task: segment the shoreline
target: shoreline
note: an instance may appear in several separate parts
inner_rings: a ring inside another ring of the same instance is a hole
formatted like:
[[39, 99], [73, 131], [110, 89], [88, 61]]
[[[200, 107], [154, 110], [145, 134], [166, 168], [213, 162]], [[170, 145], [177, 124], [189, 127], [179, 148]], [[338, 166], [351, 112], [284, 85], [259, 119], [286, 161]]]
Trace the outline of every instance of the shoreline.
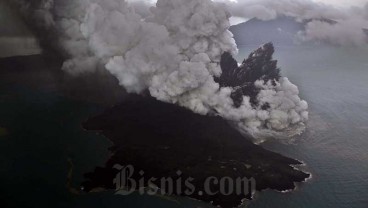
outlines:
[[[304, 182], [310, 175], [291, 166], [305, 164], [295, 159], [285, 157], [277, 153], [272, 152], [252, 143], [229, 125], [226, 121], [218, 117], [197, 115], [185, 109], [169, 104], [160, 102], [148, 97], [133, 96], [131, 99], [120, 105], [116, 105], [103, 113], [87, 120], [83, 125], [84, 130], [91, 131], [103, 136], [114, 144], [110, 149], [111, 156], [104, 167], [97, 167], [94, 172], [85, 174], [86, 181], [82, 184], [87, 192], [98, 187], [113, 189], [112, 179], [118, 172], [112, 168], [115, 164], [126, 165], [130, 164], [138, 167], [148, 174], [147, 177], [164, 177], [175, 176], [171, 170], [182, 170], [184, 175], [199, 179], [211, 176], [235, 176], [239, 174], [248, 178], [255, 177], [257, 186], [256, 191], [270, 190], [294, 190], [298, 183]], [[212, 201], [214, 206], [228, 207], [239, 206], [246, 199], [255, 199], [256, 192], [250, 196], [231, 196], [233, 202], [228, 202], [229, 196], [218, 195], [214, 197], [195, 194], [190, 196], [182, 195], [177, 196], [191, 198], [208, 203]], [[166, 163], [164, 167], [153, 164]], [[198, 180], [195, 187], [202, 187]], [[178, 121], [188, 124], [183, 127]], [[249, 169], [243, 165], [250, 164]], [[146, 131], [141, 131], [142, 127]]]

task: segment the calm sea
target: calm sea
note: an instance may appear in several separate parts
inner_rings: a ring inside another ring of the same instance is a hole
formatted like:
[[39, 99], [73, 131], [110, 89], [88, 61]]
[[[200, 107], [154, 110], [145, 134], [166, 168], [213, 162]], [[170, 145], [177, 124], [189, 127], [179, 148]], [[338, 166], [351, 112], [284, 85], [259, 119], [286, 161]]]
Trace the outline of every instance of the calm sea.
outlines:
[[[250, 203], [250, 208], [368, 208], [368, 50], [352, 48], [277, 47], [275, 57], [279, 62], [283, 75], [299, 86], [301, 97], [308, 101], [310, 108], [310, 119], [306, 132], [289, 145], [278, 141], [268, 141], [262, 145], [266, 148], [306, 162], [304, 169], [313, 174], [313, 178], [306, 183], [299, 184], [297, 190], [283, 194], [269, 190], [257, 194], [257, 199]], [[154, 197], [131, 196], [127, 197], [115, 196], [110, 192], [78, 196], [69, 193], [66, 187], [69, 168], [68, 159], [74, 162], [72, 183], [76, 188], [82, 180], [84, 173], [92, 171], [96, 166], [101, 166], [108, 157], [109, 144], [106, 139], [93, 133], [82, 130], [80, 123], [89, 117], [102, 111], [104, 107], [98, 105], [66, 98], [60, 93], [50, 90], [34, 90], [14, 81], [10, 82], [0, 77], [0, 127], [7, 129], [7, 135], [0, 135], [0, 200], [8, 207], [161, 207], [210, 207], [202, 203], [181, 199], [175, 201]], [[240, 47], [239, 61], [244, 57], [257, 46]]]
[[[262, 145], [266, 148], [303, 161], [307, 164], [305, 169], [313, 174], [313, 179], [304, 184], [300, 184], [296, 191], [284, 194], [271, 191], [266, 191], [259, 194], [257, 198], [249, 207], [254, 208], [264, 208], [268, 207], [279, 208], [364, 208], [368, 208], [368, 49], [320, 47], [277, 47], [275, 56], [282, 70], [282, 74], [299, 86], [302, 98], [308, 101], [310, 109], [310, 118], [306, 132], [302, 135], [292, 144], [284, 144], [277, 141], [271, 141]], [[250, 49], [245, 47], [240, 49], [239, 59], [249, 53]]]

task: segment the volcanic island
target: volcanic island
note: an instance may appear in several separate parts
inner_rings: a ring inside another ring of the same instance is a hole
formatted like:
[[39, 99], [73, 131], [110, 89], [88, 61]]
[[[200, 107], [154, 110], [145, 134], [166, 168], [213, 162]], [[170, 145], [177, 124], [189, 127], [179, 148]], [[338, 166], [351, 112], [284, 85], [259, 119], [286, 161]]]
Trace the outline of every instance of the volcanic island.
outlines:
[[[229, 177], [235, 180], [244, 177], [255, 180], [255, 190], [260, 191], [267, 189], [282, 191], [294, 190], [296, 182], [304, 182], [311, 175], [295, 168], [296, 165], [303, 165], [300, 161], [286, 157], [265, 149], [261, 146], [254, 144], [251, 139], [246, 137], [237, 130], [227, 121], [217, 115], [200, 115], [179, 106], [159, 101], [149, 96], [129, 95], [123, 102], [108, 109], [101, 114], [90, 118], [82, 124], [86, 130], [98, 132], [110, 140], [114, 145], [109, 149], [112, 155], [103, 167], [96, 167], [94, 171], [85, 174], [85, 180], [82, 184], [83, 191], [90, 192], [97, 190], [116, 190], [114, 180], [119, 172], [117, 165], [122, 167], [130, 165], [139, 171], [143, 171], [144, 175], [136, 173], [131, 176], [137, 181], [143, 177], [147, 181], [151, 178], [169, 178], [178, 179], [178, 170], [182, 178], [193, 178], [192, 183], [195, 187], [195, 193], [177, 193], [176, 195], [195, 199], [210, 203], [224, 208], [239, 207], [244, 199], [252, 199], [252, 191], [246, 195], [235, 193], [229, 195], [213, 194], [207, 194], [202, 186], [206, 178], [213, 177], [220, 178]], [[262, 79], [266, 81], [279, 79], [280, 70], [277, 66], [277, 61], [272, 59], [274, 48], [272, 44], [268, 43], [251, 53], [240, 66], [230, 54], [224, 53], [221, 60], [222, 76], [215, 80], [222, 86], [230, 86], [237, 89], [233, 94], [234, 105], [238, 105], [242, 101], [243, 95], [249, 96], [252, 104], [257, 105], [256, 97], [259, 91], [253, 82]], [[158, 184], [155, 184], [158, 188], [165, 189]], [[267, 105], [261, 107], [267, 109]], [[144, 183], [145, 187], [150, 185]]]

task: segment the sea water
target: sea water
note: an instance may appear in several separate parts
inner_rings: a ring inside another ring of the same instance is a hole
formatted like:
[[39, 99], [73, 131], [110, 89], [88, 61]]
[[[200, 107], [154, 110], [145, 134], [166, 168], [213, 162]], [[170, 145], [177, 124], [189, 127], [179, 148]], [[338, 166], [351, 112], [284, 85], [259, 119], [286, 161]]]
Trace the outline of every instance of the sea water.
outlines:
[[[321, 47], [312, 46], [284, 47], [276, 47], [275, 59], [279, 60], [279, 64], [283, 76], [287, 76], [292, 82], [299, 86], [302, 98], [308, 101], [310, 110], [310, 119], [305, 133], [295, 139], [294, 143], [288, 144], [277, 141], [270, 141], [263, 144], [264, 147], [290, 157], [303, 161], [306, 165], [305, 169], [313, 175], [312, 179], [303, 184], [298, 184], [298, 188], [292, 192], [284, 194], [269, 190], [257, 194], [257, 199], [250, 203], [251, 208], [339, 208], [368, 208], [368, 49], [364, 48]], [[240, 48], [239, 61], [255, 47], [248, 46]]]
[[[368, 208], [368, 54], [368, 50], [355, 48], [314, 47], [276, 47], [275, 59], [279, 60], [279, 65], [283, 74], [299, 87], [302, 98], [308, 101], [310, 109], [310, 117], [306, 132], [291, 142], [269, 141], [263, 144], [265, 148], [302, 161], [307, 165], [303, 169], [313, 174], [313, 178], [307, 182], [299, 184], [295, 192], [281, 193], [269, 190], [258, 193], [256, 199], [249, 204], [250, 208]], [[135, 195], [127, 197], [117, 196], [111, 192], [97, 193], [85, 195], [75, 195], [69, 192], [66, 186], [70, 169], [68, 160], [73, 161], [74, 165], [71, 185], [77, 189], [83, 178], [83, 173], [90, 172], [97, 166], [103, 166], [109, 155], [107, 149], [111, 144], [103, 137], [81, 129], [81, 123], [89, 117], [100, 113], [105, 107], [68, 98], [56, 90], [40, 89], [33, 89], [0, 76], [0, 127], [6, 129], [7, 134], [0, 137], [0, 183], [1, 201], [10, 207], [129, 207], [133, 208], [144, 207], [210, 207], [203, 203], [183, 199], [167, 200], [161, 198]], [[239, 62], [258, 46], [240, 47]], [[14, 81], [18, 75], [14, 74]]]

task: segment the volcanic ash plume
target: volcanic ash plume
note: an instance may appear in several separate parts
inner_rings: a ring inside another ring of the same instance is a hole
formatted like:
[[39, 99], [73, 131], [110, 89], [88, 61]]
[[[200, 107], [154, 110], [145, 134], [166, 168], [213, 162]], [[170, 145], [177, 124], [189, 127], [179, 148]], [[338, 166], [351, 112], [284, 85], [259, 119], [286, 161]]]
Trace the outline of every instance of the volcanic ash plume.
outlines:
[[[36, 19], [39, 27], [52, 35], [67, 58], [63, 65], [63, 69], [73, 74], [79, 74], [95, 70], [101, 66], [115, 76], [126, 90], [131, 93], [141, 93], [148, 90], [151, 95], [161, 101], [173, 103], [188, 108], [197, 113], [219, 115], [228, 120], [235, 123], [242, 131], [252, 135], [257, 138], [276, 134], [280, 135], [300, 127], [307, 119], [307, 104], [298, 97], [298, 88], [286, 78], [282, 78], [265, 81], [262, 76], [252, 82], [257, 89], [257, 95], [251, 99], [258, 101], [252, 104], [250, 96], [243, 95], [240, 103], [235, 105], [232, 96], [237, 87], [231, 86], [224, 86], [214, 80], [222, 74], [220, 65], [221, 57], [225, 52], [233, 56], [238, 52], [231, 33], [228, 29], [230, 15], [221, 4], [214, 3], [210, 0], [158, 0], [156, 6], [150, 9], [151, 13], [143, 18], [134, 11], [130, 4], [123, 0], [43, 0], [33, 1], [17, 0], [18, 5], [22, 5], [22, 11], [32, 19]], [[50, 42], [50, 37], [45, 39]]]

